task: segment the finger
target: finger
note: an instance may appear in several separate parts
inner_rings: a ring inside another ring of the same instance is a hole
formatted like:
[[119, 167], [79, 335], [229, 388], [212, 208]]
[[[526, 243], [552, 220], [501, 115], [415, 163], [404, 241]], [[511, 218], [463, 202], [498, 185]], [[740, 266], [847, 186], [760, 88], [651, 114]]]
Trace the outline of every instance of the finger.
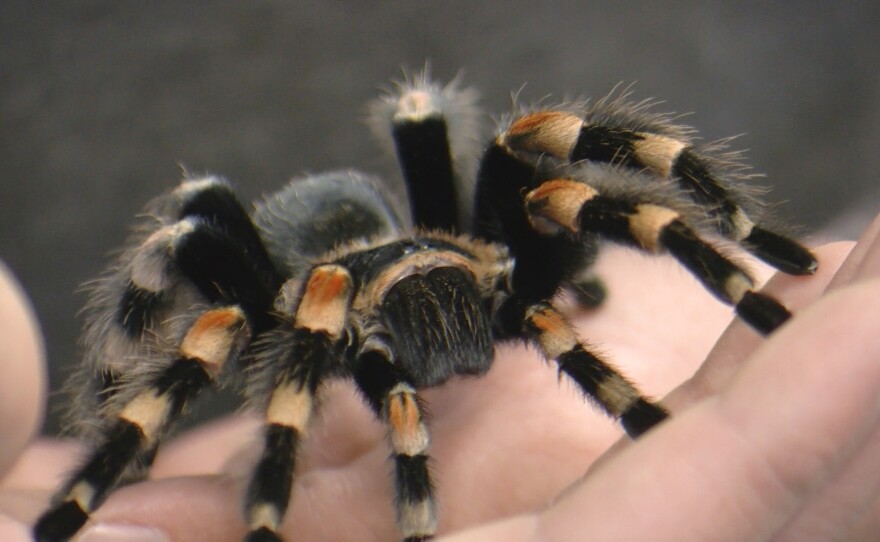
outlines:
[[[608, 287], [608, 299], [600, 308], [574, 319], [585, 339], [598, 345], [612, 357], [615, 364], [638, 384], [643, 393], [652, 397], [668, 396], [662, 402], [677, 409], [687, 403], [666, 394], [694, 375], [726, 328], [730, 326], [732, 311], [706, 292], [702, 284], [672, 259], [648, 257], [623, 247], [604, 247], [596, 268]], [[621, 438], [619, 429], [594, 431], [592, 441], [601, 445], [602, 455], [598, 462], [604, 462], [633, 443], [629, 438]], [[746, 336], [755, 335], [757, 345], [760, 341], [759, 335], [744, 325], [742, 331]], [[756, 263], [757, 274], [769, 274], [769, 268]], [[592, 460], [597, 454], [587, 456]]]
[[546, 512], [541, 521], [544, 536], [560, 540], [569, 539], [572, 532], [583, 536], [582, 525], [590, 525], [590, 536], [596, 539], [766, 539], [784, 524], [816, 487], [825, 483], [865, 440], [880, 416], [877, 392], [880, 387], [880, 338], [876, 333], [876, 322], [880, 321], [880, 281], [876, 280], [840, 290], [817, 303], [784, 328], [759, 349], [721, 397], [706, 400], [645, 437], [639, 446], [630, 447]]
[[140, 483], [117, 490], [92, 516], [77, 539], [78, 542], [86, 542], [91, 539], [106, 540], [155, 542], [177, 540], [208, 540], [225, 541], [241, 540], [246, 532], [238, 504], [238, 489], [234, 480], [213, 476], [176, 478]]
[[54, 490], [59, 486], [72, 468], [82, 458], [83, 446], [79, 443], [69, 440], [39, 438], [24, 450], [19, 456], [14, 466], [10, 469], [0, 485], [1, 489], [25, 489], [29, 490], [40, 489], [49, 491]]
[[[451, 528], [542, 506], [581, 474], [592, 452], [587, 442], [580, 447], [577, 440], [594, 433], [584, 421], [592, 415], [577, 392], [559, 384], [556, 372], [524, 350], [505, 349], [498, 356], [505, 359], [484, 378], [456, 382], [456, 389], [443, 388], [432, 391], [431, 404], [443, 410], [433, 422], [435, 467], [440, 479], [439, 496], [444, 507], [444, 528]], [[378, 444], [349, 462], [300, 472], [293, 493], [292, 505], [283, 528], [292, 540], [367, 539], [395, 539], [392, 487], [389, 475], [388, 450], [383, 437]], [[193, 478], [183, 486], [160, 486], [174, 492], [171, 501], [152, 503], [163, 498], [149, 482], [118, 491], [99, 511], [101, 523], [148, 525], [184, 541], [197, 527], [166, 521], [160, 525], [154, 522], [155, 511], [146, 516], [138, 511], [160, 506], [170, 514], [185, 504], [190, 524], [214, 521], [228, 512], [213, 512], [221, 499], [227, 499], [231, 516], [224, 518], [227, 524], [241, 524], [239, 505], [243, 491], [234, 484], [223, 496], [199, 497], [199, 487], [189, 488], [192, 481], [203, 484], [203, 478]], [[198, 451], [187, 437], [169, 447], [175, 455]], [[238, 438], [234, 421], [210, 429], [232, 432], [231, 438]], [[559, 398], [558, 410], [546, 412], [545, 397]], [[335, 397], [325, 400], [328, 415], [336, 408]], [[116, 527], [101, 526], [99, 531], [122, 536]], [[510, 419], [522, 420], [517, 431], [509, 431]], [[586, 425], [587, 429], [577, 434], [569, 430]], [[620, 431], [610, 428], [611, 439]], [[555, 465], [551, 473], [547, 472], [547, 464]], [[548, 428], [546, 414], [554, 421]], [[507, 474], [517, 472], [516, 482]], [[510, 399], [499, 405], [498, 398]], [[365, 524], [372, 530], [359, 530]], [[172, 455], [164, 460], [173, 464]], [[211, 442], [223, 441], [210, 436]], [[529, 440], [531, 434], [541, 438]]]
[[[491, 541], [518, 542], [533, 542], [541, 539], [538, 534], [538, 519], [536, 514], [524, 514], [511, 518], [497, 521], [438, 538], [435, 542], [487, 542]], [[589, 539], [589, 535], [582, 538]]]
[[541, 361], [534, 351], [505, 345], [498, 348], [497, 361], [487, 375], [477, 379], [466, 379], [425, 394], [434, 414], [431, 424], [433, 467], [437, 482], [437, 498], [442, 510], [441, 531], [451, 530], [544, 507], [581, 476], [588, 465], [620, 436], [621, 430], [608, 418], [586, 404], [581, 393], [569, 382], [561, 381], [555, 368]]
[[308, 470], [338, 467], [347, 465], [378, 447], [386, 449], [386, 435], [384, 426], [380, 423], [349, 380], [336, 380], [328, 383], [322, 392], [322, 403], [328, 407], [320, 409], [317, 419], [311, 428], [301, 451], [301, 464], [298, 468]]
[[51, 495], [61, 482], [80, 455], [81, 447], [74, 442], [55, 439], [41, 438], [29, 445], [20, 455], [14, 466], [9, 470], [0, 485], [0, 541], [31, 541], [31, 527], [40, 513], [44, 511], [48, 505]]
[[576, 320], [585, 339], [602, 347], [625, 372], [645, 387], [645, 392], [651, 395], [663, 395], [690, 376], [703, 361], [731, 319], [731, 310], [705, 291], [703, 286], [671, 258], [651, 257], [620, 247], [606, 247], [595, 268], [608, 286], [608, 298], [602, 307]]
[[183, 433], [162, 446], [151, 469], [150, 476], [155, 479], [179, 476], [192, 476], [218, 474], [222, 472], [244, 472], [253, 461], [245, 451], [256, 446], [259, 423], [257, 417], [250, 414], [226, 417], [206, 423]]
[[[706, 348], [707, 355], [692, 365], [693, 369], [676, 380], [675, 384], [680, 384], [663, 398], [663, 404], [673, 412], [677, 413], [724, 388], [748, 356], [767, 340], [738, 318], [730, 322], [729, 310], [726, 321], [730, 323], [711, 348]], [[818, 270], [814, 275], [807, 277], [796, 277], [780, 273], [773, 276], [761, 291], [785, 302], [795, 311], [801, 310], [820, 297], [852, 247], [852, 242], [837, 242], [817, 248], [814, 252], [820, 263]], [[622, 438], [599, 461], [604, 462], [632, 444], [630, 439]], [[685, 330], [677, 339], [689, 336]]]
[[[100, 540], [134, 541], [187, 540], [236, 541], [243, 539], [246, 529], [240, 507], [245, 481], [242, 477], [202, 476], [158, 480], [128, 486], [114, 493], [94, 515], [81, 534], [80, 542], [91, 542], [91, 537], [104, 536]], [[289, 540], [391, 540], [396, 536], [393, 521], [391, 488], [383, 468], [388, 453], [370, 454], [368, 469], [356, 464], [349, 467], [312, 471], [298, 478], [293, 493], [294, 497], [282, 528], [282, 534]]]
[[[735, 319], [722, 334], [704, 362], [692, 377], [663, 400], [674, 412], [722, 390], [740, 368], [743, 361], [758, 347], [765, 342], [765, 338], [756, 333], [740, 319]], [[817, 272], [810, 276], [794, 276], [777, 273], [765, 286], [761, 291], [783, 301], [795, 314], [812, 304], [822, 295], [853, 246], [852, 242], [837, 242], [817, 248], [814, 252], [820, 263]]]
[[780, 533], [779, 539], [794, 541], [810, 539], [833, 540], [851, 540], [846, 535], [859, 518], [865, 517], [873, 511], [876, 500], [880, 494], [880, 430], [875, 430], [872, 436], [846, 464], [841, 470], [789, 523]]
[[[162, 446], [151, 471], [152, 478], [159, 478], [226, 473], [246, 474], [256, 462], [259, 452], [259, 431], [262, 426], [255, 414], [249, 412], [207, 423], [183, 433]], [[309, 435], [299, 453], [298, 469], [303, 472], [313, 469], [333, 467], [348, 464], [378, 445], [384, 446], [384, 431], [348, 381], [332, 381], [322, 391], [322, 403], [329, 407], [321, 410], [317, 420], [309, 429]]]
[[861, 273], [872, 273], [872, 269], [876, 270], [880, 265], [880, 251], [875, 247], [880, 241], [880, 215], [878, 215], [862, 235], [847, 259], [839, 270], [829, 286], [830, 290], [850, 283], [857, 279], [864, 264], [866, 268]]
[[841, 539], [852, 541], [871, 540], [876, 537], [876, 533], [880, 530], [880, 497], [875, 497], [874, 502], [864, 514], [853, 525], [849, 532]]
[[0, 375], [0, 433], [3, 437], [0, 441], [0, 478], [10, 469], [20, 452], [35, 433], [42, 422], [46, 383], [44, 350], [36, 319], [24, 292], [4, 265], [0, 262], [0, 355], [2, 375]]
[[[803, 539], [804, 535], [811, 533], [825, 539], [844, 539], [849, 526], [864, 514], [880, 493], [880, 431], [876, 431], [869, 442], [842, 468], [840, 473], [794, 518], [786, 529], [785, 536], [791, 540]], [[880, 277], [880, 219], [878, 219], [867, 234], [863, 236], [828, 289], [842, 288], [843, 282], [836, 282], [841, 273], [850, 283]]]

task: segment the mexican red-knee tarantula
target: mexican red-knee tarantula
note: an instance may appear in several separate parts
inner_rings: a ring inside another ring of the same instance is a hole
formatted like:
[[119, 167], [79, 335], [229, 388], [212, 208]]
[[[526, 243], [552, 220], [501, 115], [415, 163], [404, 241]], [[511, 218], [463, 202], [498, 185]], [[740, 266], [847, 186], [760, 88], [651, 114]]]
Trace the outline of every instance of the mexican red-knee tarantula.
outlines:
[[387, 429], [394, 464], [397, 522], [402, 538], [411, 542], [430, 539], [438, 526], [428, 461], [429, 439], [419, 392], [459, 375], [482, 375], [491, 367], [495, 341], [529, 341], [634, 438], [666, 419], [665, 408], [644, 397], [613, 365], [586, 347], [552, 301], [562, 288], [575, 291], [584, 304], [602, 301], [602, 283], [589, 272], [601, 239], [624, 244], [651, 253], [669, 253], [758, 332], [769, 334], [791, 316], [778, 301], [756, 292], [750, 275], [703, 237], [724, 237], [788, 274], [810, 274], [817, 268], [814, 256], [799, 244], [759, 225], [756, 202], [742, 191], [743, 164], [719, 145], [698, 145], [691, 130], [676, 124], [671, 117], [648, 112], [648, 102], [629, 103], [625, 92], [591, 104], [526, 111], [503, 123], [483, 151], [473, 189], [464, 181], [476, 111], [472, 93], [453, 84], [444, 88], [421, 78], [403, 84], [375, 107], [375, 115], [392, 138], [408, 189], [413, 227], [404, 227], [376, 181], [352, 171], [330, 173], [292, 182], [247, 212], [226, 182], [215, 177], [191, 178], [153, 203], [129, 247], [93, 289], [85, 338], [85, 362], [74, 379], [76, 419], [94, 447], [33, 529], [38, 541], [59, 541], [71, 537], [115, 488], [144, 476], [163, 438], [194, 396], [214, 384], [229, 365], [248, 376], [247, 397], [264, 417], [262, 452], [243, 498], [248, 542], [281, 540], [278, 531], [290, 498], [298, 449], [325, 382], [332, 378], [349, 377]]

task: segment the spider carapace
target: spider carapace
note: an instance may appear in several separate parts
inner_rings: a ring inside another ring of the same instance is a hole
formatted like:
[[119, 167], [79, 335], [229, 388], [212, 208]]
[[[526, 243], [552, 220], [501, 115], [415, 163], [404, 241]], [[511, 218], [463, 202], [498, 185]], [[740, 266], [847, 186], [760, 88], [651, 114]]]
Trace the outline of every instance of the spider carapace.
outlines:
[[718, 144], [699, 144], [692, 130], [650, 109], [652, 102], [631, 102], [625, 90], [593, 103], [521, 110], [502, 122], [488, 145], [481, 145], [474, 93], [454, 83], [442, 87], [422, 76], [399, 84], [373, 107], [374, 129], [393, 143], [407, 188], [411, 219], [405, 226], [379, 180], [354, 171], [338, 171], [294, 181], [247, 212], [226, 180], [188, 175], [180, 186], [151, 203], [122, 255], [92, 287], [84, 339], [86, 360], [70, 381], [73, 418], [83, 437], [94, 444], [84, 463], [72, 474], [33, 529], [38, 541], [60, 541], [73, 536], [115, 488], [144, 477], [163, 438], [197, 395], [229, 375], [246, 379], [245, 396], [264, 419], [262, 450], [242, 499], [248, 542], [277, 540], [293, 484], [296, 454], [328, 378], [350, 378], [387, 430], [394, 466], [397, 524], [404, 541], [431, 539], [438, 525], [429, 467], [429, 436], [419, 392], [458, 375], [481, 375], [490, 368], [496, 341], [528, 341], [634, 438], [667, 418], [665, 408], [645, 397], [612, 364], [585, 345], [553, 301], [561, 289], [572, 290], [583, 304], [598, 305], [604, 296], [602, 281], [590, 272], [600, 241], [621, 243], [649, 253], [668, 253], [758, 332], [769, 334], [791, 316], [777, 300], [757, 292], [751, 275], [716, 246], [734, 243], [788, 274], [815, 272], [816, 258], [799, 244], [762, 226], [762, 206], [743, 188], [748, 172], [739, 155]]

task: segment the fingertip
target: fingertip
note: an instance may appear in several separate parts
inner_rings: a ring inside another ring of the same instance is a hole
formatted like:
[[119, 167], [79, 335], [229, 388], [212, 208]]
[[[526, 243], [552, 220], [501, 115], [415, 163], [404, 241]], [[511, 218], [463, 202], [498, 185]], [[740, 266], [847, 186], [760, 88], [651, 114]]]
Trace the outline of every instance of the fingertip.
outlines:
[[2, 377], [0, 381], [0, 436], [0, 475], [4, 474], [11, 468], [21, 451], [37, 431], [43, 419], [47, 380], [44, 347], [36, 317], [25, 293], [8, 268], [0, 262], [0, 354]]
[[837, 271], [834, 277], [828, 286], [829, 291], [855, 281], [880, 275], [880, 216], [879, 214], [862, 235], [846, 259]]
[[[880, 389], [880, 337], [876, 333], [876, 322], [880, 320], [880, 279], [848, 287], [823, 298], [783, 328], [751, 355], [735, 379], [719, 394], [698, 403], [607, 462], [545, 512], [548, 520], [567, 530], [586, 523], [597, 526], [590, 534], [597, 539], [705, 538], [722, 531], [730, 539], [766, 539], [772, 536], [812, 493], [834, 476], [877, 426], [880, 412], [876, 389]], [[632, 517], [632, 510], [644, 512]]]
[[191, 540], [241, 540], [246, 532], [239, 505], [240, 486], [236, 480], [219, 476], [194, 476], [150, 481], [127, 486], [116, 491], [92, 516], [78, 540], [112, 540], [106, 536], [123, 533], [136, 540]]
[[21, 453], [0, 484], [3, 489], [15, 488], [20, 489], [38, 489], [50, 491], [55, 490], [74, 465], [82, 456], [83, 444], [72, 440], [67, 440], [44, 438], [39, 438], [34, 441]]

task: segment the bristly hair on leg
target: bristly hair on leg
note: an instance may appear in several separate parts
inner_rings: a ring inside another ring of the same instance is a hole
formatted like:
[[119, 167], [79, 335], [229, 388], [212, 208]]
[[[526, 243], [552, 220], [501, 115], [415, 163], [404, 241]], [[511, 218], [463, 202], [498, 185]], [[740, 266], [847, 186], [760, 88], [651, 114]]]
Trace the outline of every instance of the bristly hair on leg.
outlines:
[[[485, 135], [483, 128], [483, 114], [478, 105], [479, 96], [477, 90], [462, 85], [460, 74], [444, 85], [431, 80], [430, 66], [427, 62], [422, 70], [410, 75], [404, 70], [402, 79], [393, 82], [393, 87], [385, 89], [383, 95], [368, 105], [368, 123], [379, 142], [389, 155], [395, 155], [396, 142], [395, 131], [406, 124], [418, 124], [434, 119], [444, 121], [451, 164], [459, 226], [470, 224], [471, 217], [472, 197], [474, 189], [476, 165], [479, 159], [480, 144]], [[401, 159], [401, 150], [397, 147], [396, 156]], [[406, 186], [409, 191], [418, 187]], [[397, 128], [389, 131], [389, 125]]]
[[244, 400], [263, 417], [261, 450], [241, 499], [247, 542], [280, 542], [285, 513], [296, 497], [297, 455], [319, 410], [325, 382], [348, 377], [386, 430], [393, 468], [398, 535], [406, 542], [431, 540], [441, 524], [432, 471], [430, 427], [421, 393], [462, 376], [479, 377], [492, 369], [497, 343], [526, 342], [634, 438], [660, 425], [670, 412], [643, 394], [597, 347], [587, 342], [557, 306], [561, 291], [573, 290], [583, 307], [597, 307], [606, 292], [594, 266], [602, 243], [617, 243], [648, 254], [670, 256], [759, 333], [770, 334], [794, 315], [778, 300], [763, 293], [739, 256], [741, 247], [791, 275], [813, 273], [816, 259], [808, 249], [765, 225], [762, 205], [744, 182], [753, 176], [739, 153], [727, 150], [727, 140], [705, 144], [673, 114], [652, 112], [655, 100], [632, 101], [630, 86], [619, 86], [602, 99], [520, 106], [514, 94], [513, 117], [503, 116], [495, 136], [482, 144], [476, 93], [455, 79], [444, 85], [431, 81], [427, 64], [421, 72], [405, 76], [370, 107], [372, 128], [396, 155], [409, 203], [410, 225], [384, 181], [348, 168], [296, 179], [248, 209], [222, 177], [185, 173], [184, 182], [147, 206], [129, 241], [103, 276], [91, 284], [83, 340], [85, 356], [68, 388], [74, 388], [73, 414], [91, 448], [33, 528], [39, 542], [58, 542], [71, 539], [115, 488], [145, 476], [164, 438], [203, 390], [222, 387], [224, 375], [244, 382]]

